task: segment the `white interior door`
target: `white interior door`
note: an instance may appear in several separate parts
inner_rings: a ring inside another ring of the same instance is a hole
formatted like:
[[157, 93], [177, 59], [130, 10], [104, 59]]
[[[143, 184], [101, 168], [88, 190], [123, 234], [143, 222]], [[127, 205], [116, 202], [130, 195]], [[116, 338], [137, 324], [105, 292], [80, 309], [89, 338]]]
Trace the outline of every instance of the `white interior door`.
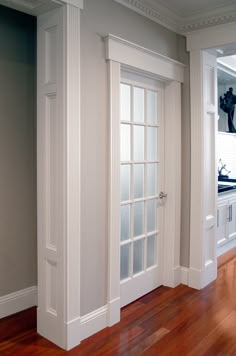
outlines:
[[162, 281], [163, 227], [163, 208], [165, 199], [158, 196], [164, 191], [164, 128], [163, 121], [164, 91], [162, 83], [126, 73], [123, 73], [120, 88], [120, 149], [120, 190], [121, 194], [120, 199], [121, 206], [120, 219], [120, 271], [121, 293], [121, 307], [131, 302], [161, 285]]

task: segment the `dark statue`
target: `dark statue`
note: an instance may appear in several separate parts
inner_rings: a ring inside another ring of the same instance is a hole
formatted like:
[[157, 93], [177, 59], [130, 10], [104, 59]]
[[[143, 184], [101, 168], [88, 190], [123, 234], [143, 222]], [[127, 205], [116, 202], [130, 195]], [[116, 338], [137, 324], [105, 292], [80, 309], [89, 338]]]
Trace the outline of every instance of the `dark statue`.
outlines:
[[236, 95], [233, 94], [233, 89], [231, 86], [228, 91], [224, 94], [224, 97], [220, 96], [220, 107], [228, 116], [228, 124], [229, 132], [234, 133], [236, 133], [236, 130], [233, 121], [234, 117], [234, 113], [236, 101]]

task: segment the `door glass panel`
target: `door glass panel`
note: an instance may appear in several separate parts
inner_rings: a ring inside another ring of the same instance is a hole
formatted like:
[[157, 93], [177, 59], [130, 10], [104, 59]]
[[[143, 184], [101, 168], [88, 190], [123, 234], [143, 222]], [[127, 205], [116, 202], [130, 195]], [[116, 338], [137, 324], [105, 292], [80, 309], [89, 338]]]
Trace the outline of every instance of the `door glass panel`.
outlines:
[[144, 122], [144, 89], [136, 87], [134, 87], [134, 97], [133, 104], [134, 102], [133, 114], [134, 118], [133, 118], [135, 122]]
[[157, 235], [152, 235], [147, 238], [147, 268], [148, 268], [156, 264], [156, 251]]
[[130, 267], [129, 269], [130, 261], [130, 244], [126, 244], [126, 245], [121, 246], [120, 251], [120, 278], [121, 280], [125, 279], [129, 277], [129, 273]]
[[120, 215], [121, 215], [120, 220], [120, 240], [122, 241], [126, 240], [130, 238], [130, 206], [129, 204], [127, 205], [122, 205]]
[[144, 241], [142, 238], [141, 240], [135, 241], [133, 247], [133, 274], [136, 274], [142, 271], [143, 271], [144, 267]]
[[121, 121], [130, 121], [130, 86], [125, 84], [121, 84], [120, 97], [120, 113]]
[[[159, 99], [159, 93], [161, 96], [161, 88], [157, 89], [150, 89], [147, 84], [136, 84], [136, 82], [131, 83], [131, 75], [126, 84], [121, 83], [120, 94], [120, 101], [121, 105], [120, 112], [120, 161], [120, 269], [120, 273], [122, 297], [126, 304], [129, 299], [140, 293], [139, 288], [132, 288], [140, 281], [142, 281], [142, 289], [148, 287], [152, 288], [155, 283], [159, 283], [159, 272], [157, 263], [158, 255], [157, 253], [159, 237], [157, 227], [160, 223], [159, 218], [158, 197], [161, 174], [162, 166], [163, 147], [158, 148], [160, 144], [158, 139], [159, 131], [159, 124], [161, 129], [162, 121], [160, 115], [163, 103]], [[152, 274], [157, 271], [157, 278], [153, 281]], [[124, 291], [128, 291], [126, 297]], [[154, 267], [156, 270], [149, 270]], [[153, 81], [151, 84], [153, 88]]]
[[147, 164], [147, 196], [153, 196], [157, 195], [157, 183], [158, 185], [157, 178], [157, 164]]
[[147, 201], [147, 231], [148, 233], [154, 231], [156, 231], [156, 224], [157, 226], [156, 220], [157, 210], [156, 203], [156, 199], [152, 199]]
[[130, 165], [121, 165], [120, 172], [120, 178], [121, 196], [121, 201], [125, 201], [130, 199]]
[[130, 125], [125, 124], [121, 124], [121, 131], [120, 136], [121, 140], [120, 145], [120, 156], [121, 161], [129, 161], [130, 159]]
[[150, 161], [156, 161], [157, 159], [157, 128], [153, 127], [148, 127], [147, 130], [147, 160]]
[[134, 203], [134, 237], [139, 236], [144, 234], [144, 202], [137, 202], [139, 203]]
[[144, 159], [144, 128], [145, 127], [141, 126], [134, 125], [134, 161], [143, 161]]
[[144, 165], [142, 164], [135, 164], [134, 167], [134, 199], [142, 198], [144, 195]]
[[149, 124], [153, 124], [153, 125], [157, 124], [157, 93], [153, 91], [147, 90], [147, 123]]

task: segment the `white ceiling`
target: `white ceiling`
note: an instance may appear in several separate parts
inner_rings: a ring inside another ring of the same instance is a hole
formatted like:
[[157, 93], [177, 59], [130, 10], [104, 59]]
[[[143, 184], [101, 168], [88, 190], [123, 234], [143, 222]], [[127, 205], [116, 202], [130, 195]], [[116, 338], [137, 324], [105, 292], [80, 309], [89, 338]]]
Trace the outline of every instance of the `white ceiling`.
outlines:
[[236, 56], [234, 55], [232, 56], [221, 57], [217, 59], [218, 67], [218, 84], [219, 84], [229, 85], [236, 84]]
[[42, 0], [0, 0], [0, 5], [3, 5], [32, 15], [36, 16], [43, 13], [53, 9], [59, 6], [59, 3], [53, 2], [54, 1]]
[[153, 0], [156, 4], [160, 3], [176, 13], [181, 16], [187, 16], [195, 14], [200, 12], [201, 13], [218, 8], [223, 8], [226, 6], [233, 5], [235, 4], [235, 0], [164, 0]]
[[176, 32], [183, 34], [199, 29], [226, 23], [235, 22], [236, 20], [236, 0], [113, 0], [127, 7]]

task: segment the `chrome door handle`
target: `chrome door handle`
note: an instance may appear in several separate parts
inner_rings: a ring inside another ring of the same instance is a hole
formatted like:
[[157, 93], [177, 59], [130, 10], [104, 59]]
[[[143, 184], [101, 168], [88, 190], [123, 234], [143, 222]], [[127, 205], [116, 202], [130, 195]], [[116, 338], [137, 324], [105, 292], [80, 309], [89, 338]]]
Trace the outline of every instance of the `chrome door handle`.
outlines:
[[167, 194], [163, 192], [160, 192], [159, 197], [161, 199], [168, 197], [167, 196]]

